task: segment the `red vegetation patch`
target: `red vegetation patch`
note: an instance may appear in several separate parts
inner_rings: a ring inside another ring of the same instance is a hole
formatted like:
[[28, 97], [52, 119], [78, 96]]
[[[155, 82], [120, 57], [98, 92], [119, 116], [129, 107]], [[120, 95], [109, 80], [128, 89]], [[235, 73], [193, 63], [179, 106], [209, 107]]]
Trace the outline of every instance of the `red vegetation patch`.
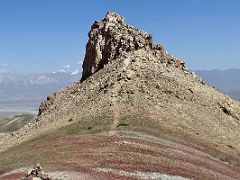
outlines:
[[[67, 153], [72, 155], [69, 160], [58, 162], [58, 167], [64, 170], [82, 172], [92, 174], [97, 174], [93, 170], [100, 167], [105, 168], [122, 170], [130, 172], [136, 171], [147, 172], [156, 172], [166, 174], [198, 179], [226, 179], [231, 178], [240, 179], [240, 169], [232, 166], [230, 164], [224, 163], [219, 160], [215, 159], [209, 155], [202, 152], [183, 145], [171, 142], [167, 143], [156, 143], [140, 140], [133, 138], [129, 138], [118, 136], [105, 136], [83, 135], [77, 136], [63, 136], [56, 139], [56, 143], [62, 147]], [[103, 176], [112, 174], [101, 173]]]
[[[49, 158], [52, 158], [53, 152], [59, 154], [55, 158], [40, 162], [45, 171], [56, 171], [79, 172], [88, 175], [94, 179], [134, 179], [129, 177], [119, 177], [119, 175], [111, 173], [97, 172], [96, 169], [101, 168], [130, 172], [141, 171], [139, 172], [150, 173], [154, 172], [176, 176], [180, 176], [197, 179], [240, 179], [240, 169], [223, 162], [201, 151], [185, 145], [167, 140], [159, 141], [158, 143], [145, 140], [142, 140], [130, 137], [118, 136], [82, 135], [67, 135], [63, 134], [48, 139], [48, 141], [39, 143], [32, 148], [28, 147], [31, 151], [39, 154], [43, 152], [45, 153], [41, 156], [48, 155], [51, 151]], [[20, 176], [24, 174], [15, 174], [7, 177], [17, 179], [17, 176]], [[21, 153], [24, 149], [20, 149]]]
[[16, 180], [24, 178], [26, 175], [26, 173], [15, 173], [13, 174], [1, 177], [1, 180]]
[[5, 171], [4, 170], [0, 168], [0, 175], [2, 175]]

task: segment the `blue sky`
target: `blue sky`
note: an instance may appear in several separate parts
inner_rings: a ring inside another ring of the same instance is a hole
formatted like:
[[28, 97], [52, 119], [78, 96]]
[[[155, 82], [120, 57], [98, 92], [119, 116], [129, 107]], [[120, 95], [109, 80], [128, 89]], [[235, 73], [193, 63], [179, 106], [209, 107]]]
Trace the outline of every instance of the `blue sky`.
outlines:
[[87, 34], [93, 21], [102, 19], [108, 10], [114, 11], [125, 17], [126, 21], [130, 24], [147, 32], [153, 34], [155, 43], [161, 43], [169, 53], [185, 60], [191, 69], [213, 69], [240, 68], [240, 0], [144, 0], [89, 0], [85, 1], [77, 0], [0, 0], [0, 72], [4, 69], [9, 69], [21, 72], [50, 72], [63, 67], [68, 64], [72, 66], [79, 66], [78, 62], [84, 58], [85, 48], [87, 40]]

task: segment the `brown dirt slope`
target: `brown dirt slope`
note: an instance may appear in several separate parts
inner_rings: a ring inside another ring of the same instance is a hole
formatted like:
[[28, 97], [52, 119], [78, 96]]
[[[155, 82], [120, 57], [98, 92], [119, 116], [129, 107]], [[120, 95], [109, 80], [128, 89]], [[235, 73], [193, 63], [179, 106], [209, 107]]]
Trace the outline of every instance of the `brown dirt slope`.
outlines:
[[[32, 150], [35, 141], [26, 141], [39, 134], [47, 134], [60, 128], [66, 128], [70, 125], [73, 132], [81, 132], [76, 137], [72, 135], [60, 135], [55, 138], [52, 145], [46, 144], [52, 148], [56, 146], [60, 148], [52, 154], [64, 155], [64, 159], [67, 151], [74, 155], [75, 148], [86, 153], [82, 156], [71, 157], [66, 162], [77, 170], [84, 169], [90, 169], [97, 173], [110, 174], [118, 176], [122, 174], [129, 177], [145, 175], [149, 177], [154, 174], [141, 174], [142, 172], [151, 173], [160, 173], [200, 179], [235, 179], [239, 179], [240, 145], [240, 103], [231, 99], [213, 88], [208, 86], [199, 78], [185, 67], [183, 62], [166, 53], [162, 46], [153, 44], [151, 36], [126, 24], [123, 18], [113, 13], [108, 13], [104, 19], [94, 23], [89, 34], [89, 40], [86, 50], [86, 54], [83, 67], [83, 78], [63, 91], [56, 93], [46, 101], [41, 104], [38, 118], [10, 136], [2, 137], [1, 151], [19, 143], [26, 142]], [[10, 150], [2, 153], [1, 157], [8, 157]], [[79, 164], [74, 161], [79, 159], [87, 164]], [[99, 134], [93, 136], [88, 133], [94, 132]], [[25, 157], [15, 163], [24, 162]], [[27, 145], [21, 144], [17, 147]], [[105, 159], [101, 161], [102, 155]], [[96, 119], [93, 124], [92, 119]], [[8, 166], [8, 161], [4, 166]], [[106, 119], [101, 117], [110, 117]], [[43, 158], [48, 156], [44, 154]]]

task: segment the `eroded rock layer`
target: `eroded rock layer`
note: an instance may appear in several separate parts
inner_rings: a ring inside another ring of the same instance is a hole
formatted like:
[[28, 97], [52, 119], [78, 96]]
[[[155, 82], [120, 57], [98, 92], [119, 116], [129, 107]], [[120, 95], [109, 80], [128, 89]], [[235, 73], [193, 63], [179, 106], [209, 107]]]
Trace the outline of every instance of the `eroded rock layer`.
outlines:
[[[88, 35], [89, 36], [89, 40], [87, 44], [85, 58], [83, 64], [83, 68], [82, 81], [96, 72], [100, 69], [106, 64], [110, 63], [114, 60], [121, 56], [122, 54], [141, 49], [143, 49], [152, 54], [156, 57], [161, 61], [165, 63], [172, 63], [174, 60], [174, 58], [165, 52], [162, 45], [154, 45], [153, 42], [152, 36], [125, 23], [124, 18], [112, 12], [108, 12], [103, 20], [94, 22]], [[174, 62], [179, 66], [184, 64], [183, 62], [178, 61]]]

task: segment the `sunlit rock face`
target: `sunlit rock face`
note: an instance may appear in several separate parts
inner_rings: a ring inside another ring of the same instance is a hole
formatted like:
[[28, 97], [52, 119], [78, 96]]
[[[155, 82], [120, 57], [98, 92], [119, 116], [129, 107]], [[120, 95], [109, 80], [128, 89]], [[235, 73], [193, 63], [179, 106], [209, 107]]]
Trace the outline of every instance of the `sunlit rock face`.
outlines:
[[122, 54], [141, 49], [144, 49], [156, 56], [166, 59], [171, 59], [172, 57], [166, 53], [161, 45], [154, 45], [153, 43], [152, 36], [125, 23], [124, 18], [113, 12], [108, 12], [105, 17], [105, 18], [100, 21], [94, 22], [88, 35], [89, 36], [89, 40], [87, 44], [86, 51], [85, 60], [84, 58], [83, 66], [82, 81], [96, 72], [100, 69], [106, 64], [110, 63], [117, 58], [122, 55]]

